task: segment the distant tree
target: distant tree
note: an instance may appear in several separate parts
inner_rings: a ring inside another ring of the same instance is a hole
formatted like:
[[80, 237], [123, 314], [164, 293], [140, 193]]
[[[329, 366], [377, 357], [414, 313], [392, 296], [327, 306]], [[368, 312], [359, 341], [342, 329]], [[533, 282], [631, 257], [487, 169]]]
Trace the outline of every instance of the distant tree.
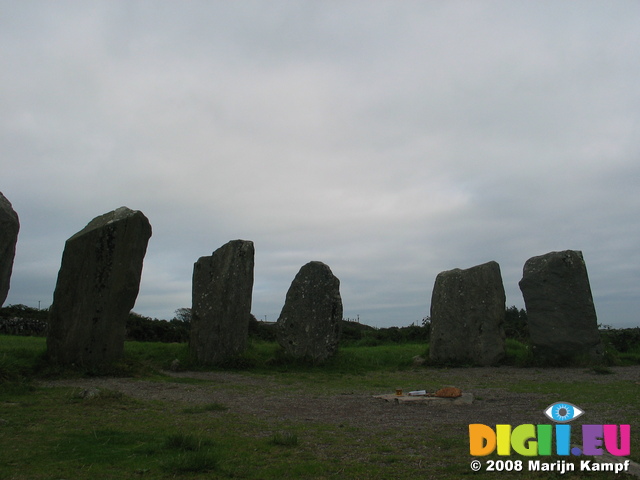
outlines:
[[48, 317], [49, 309], [40, 309], [29, 307], [20, 303], [15, 305], [11, 305], [1, 308], [0, 309], [0, 317], [7, 318], [14, 317], [27, 319], [36, 319], [40, 320], [47, 321]]
[[140, 315], [134, 312], [130, 312], [127, 322], [126, 329], [127, 340], [160, 342], [184, 342], [188, 341], [189, 335], [189, 323], [173, 319], [170, 321], [154, 319]]
[[614, 347], [619, 353], [626, 353], [632, 351], [640, 346], [640, 327], [621, 329], [614, 329], [608, 325], [609, 328], [605, 328], [600, 330], [602, 336], [606, 343], [608, 343]]
[[11, 305], [6, 307], [0, 308], [0, 334], [34, 336], [45, 336], [48, 326], [48, 310], [42, 310], [29, 307], [21, 304]]
[[250, 337], [270, 342], [272, 341], [276, 341], [276, 328], [277, 328], [275, 324], [270, 324], [257, 320], [255, 316], [251, 313], [249, 321], [248, 333]]
[[420, 343], [421, 342], [428, 342], [430, 338], [430, 327], [427, 325], [419, 326], [413, 323], [411, 326], [399, 328], [401, 333], [403, 337], [403, 341]]
[[192, 317], [192, 312], [191, 308], [178, 308], [174, 313], [174, 319], [180, 321], [189, 323], [191, 321]]
[[518, 310], [514, 305], [506, 309], [505, 316], [505, 322], [504, 324], [505, 334], [507, 338], [511, 338], [523, 342], [529, 341], [529, 334], [527, 320], [527, 312], [523, 309]]

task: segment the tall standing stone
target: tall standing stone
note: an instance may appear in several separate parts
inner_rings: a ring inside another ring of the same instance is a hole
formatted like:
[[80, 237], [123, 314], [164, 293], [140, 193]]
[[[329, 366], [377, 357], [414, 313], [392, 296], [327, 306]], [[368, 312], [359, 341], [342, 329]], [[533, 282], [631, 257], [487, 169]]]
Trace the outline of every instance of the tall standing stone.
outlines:
[[222, 246], [210, 256], [201, 257], [194, 265], [192, 289], [192, 316], [189, 348], [192, 356], [201, 364], [218, 364], [244, 352], [247, 346], [249, 322], [251, 313], [252, 293], [254, 277], [254, 242], [242, 240], [233, 240]]
[[339, 289], [340, 283], [327, 265], [321, 262], [313, 261], [303, 266], [294, 279], [286, 295], [285, 303], [277, 323], [277, 340], [287, 354], [295, 358], [305, 359], [317, 364], [324, 362], [337, 352], [341, 331], [341, 323], [343, 312], [343, 307]]
[[148, 219], [141, 212], [122, 207], [94, 219], [82, 230], [66, 241], [50, 314], [50, 323], [47, 341], [48, 356], [53, 363], [72, 364], [87, 367], [100, 367], [119, 359], [123, 356], [127, 317], [134, 305], [138, 294], [145, 253], [152, 231]]
[[435, 363], [470, 363], [482, 365], [494, 365], [502, 359], [505, 353], [505, 342], [504, 323], [506, 298], [499, 265], [494, 261], [463, 270], [459, 269], [442, 272], [437, 276], [432, 294], [431, 307], [430, 358]]
[[19, 219], [17, 214], [13, 209], [11, 204], [5, 196], [0, 192], [0, 307], [2, 306], [9, 292], [11, 275], [13, 266], [19, 229]]
[[560, 365], [577, 357], [596, 358], [603, 352], [603, 348], [597, 324], [597, 318], [585, 262], [581, 251], [566, 250], [533, 257], [526, 261], [523, 270], [523, 277], [519, 283], [524, 298], [527, 314], [529, 330], [535, 359], [542, 363]]

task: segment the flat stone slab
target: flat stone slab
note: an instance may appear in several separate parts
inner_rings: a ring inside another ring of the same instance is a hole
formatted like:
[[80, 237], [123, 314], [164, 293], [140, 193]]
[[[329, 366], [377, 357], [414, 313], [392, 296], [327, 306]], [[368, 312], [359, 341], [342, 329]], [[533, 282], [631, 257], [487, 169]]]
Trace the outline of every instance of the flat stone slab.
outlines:
[[397, 395], [393, 394], [376, 395], [374, 398], [382, 399], [388, 402], [394, 402], [400, 404], [432, 404], [455, 405], [463, 405], [472, 404], [474, 400], [473, 394], [469, 393], [464, 393], [459, 397], [453, 398], [430, 396]]

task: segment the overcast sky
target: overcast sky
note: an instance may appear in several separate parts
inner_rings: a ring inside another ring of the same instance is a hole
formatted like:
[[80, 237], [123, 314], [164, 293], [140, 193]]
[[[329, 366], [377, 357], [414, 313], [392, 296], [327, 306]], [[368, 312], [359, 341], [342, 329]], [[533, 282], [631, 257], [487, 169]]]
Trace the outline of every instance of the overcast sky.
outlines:
[[500, 263], [508, 305], [525, 306], [518, 285], [526, 259], [555, 250], [580, 249], [586, 261], [599, 322], [618, 327], [639, 326], [640, 301], [640, 3], [636, 1], [273, 1], [0, 1], [0, 189], [20, 215], [21, 227], [10, 292], [5, 303], [50, 306], [65, 241], [93, 218], [121, 206], [143, 211], [153, 226], [135, 312], [169, 320], [177, 308], [190, 306], [193, 263], [233, 239], [253, 240], [256, 249], [253, 312], [260, 320], [276, 321], [291, 282], [301, 266], [314, 259], [328, 264], [340, 281], [345, 316], [376, 326], [406, 326], [428, 316], [434, 280], [440, 271], [470, 267], [493, 260]]

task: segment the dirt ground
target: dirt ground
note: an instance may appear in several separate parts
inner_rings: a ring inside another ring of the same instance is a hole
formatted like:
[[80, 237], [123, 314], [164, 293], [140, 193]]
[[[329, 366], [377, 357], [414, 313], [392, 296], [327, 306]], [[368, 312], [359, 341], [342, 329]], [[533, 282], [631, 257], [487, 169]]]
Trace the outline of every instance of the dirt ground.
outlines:
[[[220, 403], [228, 407], [231, 413], [256, 416], [266, 420], [300, 422], [314, 422], [353, 426], [371, 431], [392, 429], [409, 431], [426, 422], [432, 427], [473, 423], [496, 424], [544, 423], [549, 421], [542, 415], [541, 404], [572, 400], [538, 393], [515, 393], [507, 390], [508, 385], [526, 382], [587, 382], [609, 388], [609, 383], [630, 382], [640, 386], [640, 366], [611, 368], [613, 374], [598, 374], [586, 369], [525, 369], [509, 367], [485, 368], [425, 369], [424, 374], [429, 383], [441, 386], [452, 385], [474, 395], [475, 399], [472, 405], [431, 404], [408, 405], [395, 403], [373, 398], [374, 394], [392, 393], [395, 385], [387, 389], [360, 391], [348, 388], [341, 392], [329, 391], [323, 394], [321, 385], [311, 394], [293, 384], [281, 381], [277, 375], [258, 375], [229, 372], [164, 372], [173, 377], [197, 379], [202, 381], [196, 384], [154, 381], [126, 378], [85, 378], [43, 382], [43, 386], [68, 386], [84, 389], [94, 388], [115, 390], [137, 399], [162, 401], [177, 408], [215, 403]], [[597, 423], [612, 412], [600, 407], [595, 411], [588, 411], [590, 423]]]

